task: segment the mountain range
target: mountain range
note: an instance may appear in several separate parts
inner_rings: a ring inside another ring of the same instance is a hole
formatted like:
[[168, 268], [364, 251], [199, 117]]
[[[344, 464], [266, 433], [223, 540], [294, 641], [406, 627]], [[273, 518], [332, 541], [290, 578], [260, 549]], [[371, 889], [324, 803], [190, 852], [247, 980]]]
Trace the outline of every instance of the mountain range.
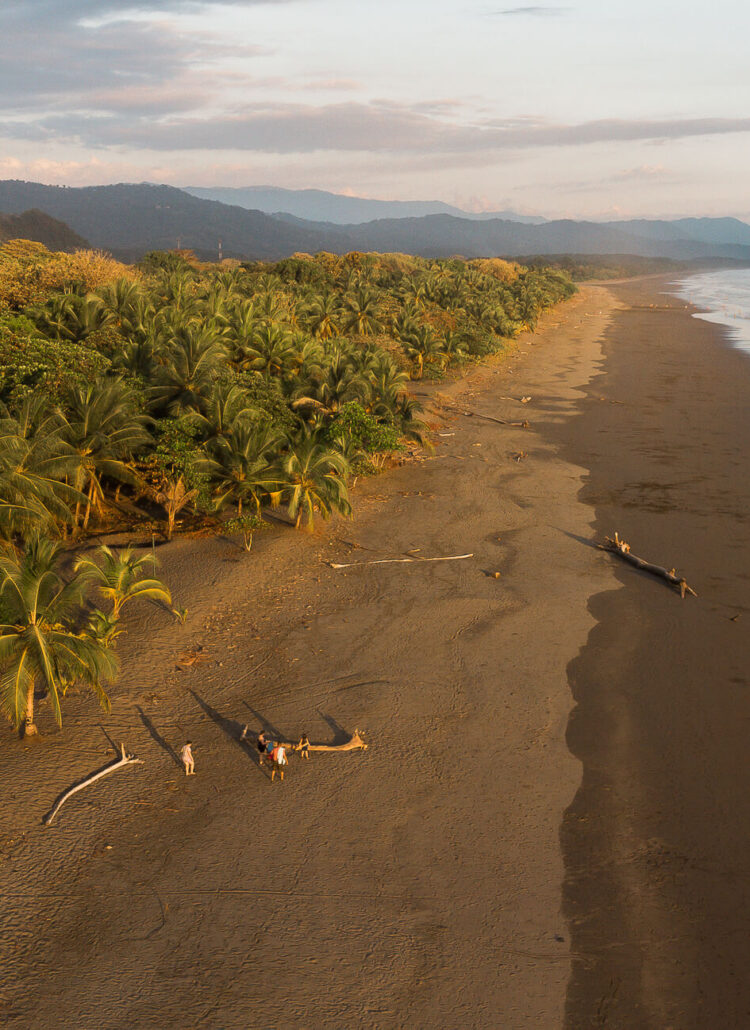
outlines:
[[593, 255], [612, 254], [692, 260], [727, 259], [750, 262], [750, 225], [735, 218], [694, 218], [671, 220], [635, 220], [602, 222], [554, 220], [536, 224], [500, 217], [475, 218], [442, 212], [341, 223], [302, 218], [289, 211], [273, 215], [236, 204], [232, 205], [166, 185], [126, 184], [79, 188], [52, 186], [17, 180], [0, 181], [0, 212], [17, 217], [32, 209], [65, 223], [76, 235], [128, 262], [151, 250], [189, 248], [205, 261], [222, 257], [274, 260], [299, 252], [314, 253], [323, 250], [341, 254], [352, 250], [408, 253], [428, 257], [467, 256], [521, 257], [569, 254]]
[[267, 186], [252, 186], [241, 188], [219, 187], [184, 187], [185, 192], [200, 198], [260, 211], [271, 215], [286, 214], [312, 221], [322, 221], [337, 225], [355, 225], [379, 219], [412, 217], [416, 218], [438, 214], [446, 214], [471, 220], [503, 219], [529, 224], [540, 224], [547, 220], [539, 216], [526, 216], [508, 210], [502, 211], [475, 213], [438, 201], [386, 201], [343, 195], [315, 189], [293, 190]]

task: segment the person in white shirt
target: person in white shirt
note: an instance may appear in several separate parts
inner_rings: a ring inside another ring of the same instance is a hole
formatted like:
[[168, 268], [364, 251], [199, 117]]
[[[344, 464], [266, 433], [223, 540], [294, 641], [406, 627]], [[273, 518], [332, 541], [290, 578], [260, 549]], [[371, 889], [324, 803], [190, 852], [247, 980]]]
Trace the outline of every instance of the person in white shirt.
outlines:
[[283, 783], [285, 769], [288, 763], [285, 747], [281, 744], [277, 744], [272, 751], [270, 756], [272, 765], [271, 774], [272, 783], [278, 771], [280, 779]]
[[180, 754], [181, 759], [184, 766], [186, 775], [194, 775], [194, 760], [192, 752], [192, 742], [188, 740], [182, 748]]

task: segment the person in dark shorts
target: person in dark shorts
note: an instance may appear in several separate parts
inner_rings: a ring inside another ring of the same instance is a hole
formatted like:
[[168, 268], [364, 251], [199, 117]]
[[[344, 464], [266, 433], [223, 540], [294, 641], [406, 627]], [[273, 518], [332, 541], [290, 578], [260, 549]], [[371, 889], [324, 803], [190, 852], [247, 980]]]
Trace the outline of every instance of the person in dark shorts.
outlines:
[[310, 744], [308, 736], [306, 732], [303, 732], [301, 736], [298, 744], [295, 749], [300, 752], [303, 759], [309, 760], [309, 754]]

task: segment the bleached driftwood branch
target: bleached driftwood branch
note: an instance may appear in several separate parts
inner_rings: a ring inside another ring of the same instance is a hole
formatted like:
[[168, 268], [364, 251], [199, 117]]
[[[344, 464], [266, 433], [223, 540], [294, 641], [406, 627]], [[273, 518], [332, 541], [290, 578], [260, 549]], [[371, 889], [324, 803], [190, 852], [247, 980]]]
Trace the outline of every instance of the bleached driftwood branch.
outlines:
[[529, 424], [528, 420], [516, 421], [510, 421], [481, 413], [468, 409], [443, 403], [443, 407], [456, 412], [466, 417], [477, 417], [481, 419], [512, 427], [529, 428]]
[[599, 548], [616, 554], [628, 563], [639, 569], [664, 579], [672, 585], [678, 588], [683, 599], [688, 593], [697, 598], [697, 593], [688, 585], [685, 579], [677, 575], [674, 568], [670, 570], [646, 561], [630, 552], [630, 545], [620, 539], [616, 531], [614, 539], [606, 537], [604, 543], [598, 544]]
[[394, 559], [382, 559], [351, 563], [342, 563], [326, 562], [332, 569], [339, 569], [360, 566], [393, 563], [415, 563], [447, 561], [467, 559], [473, 557], [473, 553], [459, 555], [442, 557], [423, 558], [415, 557], [410, 557]]
[[[349, 740], [339, 745], [309, 744], [309, 751], [330, 752], [344, 752], [359, 749], [366, 750], [369, 746], [362, 738], [358, 729], [356, 729]], [[286, 741], [279, 741], [284, 747], [295, 750], [300, 750], [299, 745]], [[247, 735], [248, 725], [245, 725], [240, 736], [241, 741], [247, 741]]]
[[131, 764], [144, 764], [142, 760], [126, 753], [124, 744], [120, 743], [121, 757], [115, 762], [68, 789], [61, 795], [53, 807], [43, 820], [43, 824], [48, 826], [67, 799], [87, 786], [122, 767]]

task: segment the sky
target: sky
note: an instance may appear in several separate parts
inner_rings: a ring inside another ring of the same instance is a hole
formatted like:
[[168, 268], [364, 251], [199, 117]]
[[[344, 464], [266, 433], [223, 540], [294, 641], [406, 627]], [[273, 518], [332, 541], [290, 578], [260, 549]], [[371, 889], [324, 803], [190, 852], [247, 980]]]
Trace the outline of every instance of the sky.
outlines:
[[508, 209], [547, 217], [604, 218], [730, 215], [750, 220], [750, 73], [747, 59], [750, 7], [744, 0], [573, 0], [569, 3], [517, 4], [509, 0], [246, 0], [219, 3], [208, 0], [3, 0], [0, 4], [0, 176], [73, 186], [144, 181], [197, 186], [271, 185], [297, 189], [309, 187], [384, 199], [441, 200], [475, 211]]

